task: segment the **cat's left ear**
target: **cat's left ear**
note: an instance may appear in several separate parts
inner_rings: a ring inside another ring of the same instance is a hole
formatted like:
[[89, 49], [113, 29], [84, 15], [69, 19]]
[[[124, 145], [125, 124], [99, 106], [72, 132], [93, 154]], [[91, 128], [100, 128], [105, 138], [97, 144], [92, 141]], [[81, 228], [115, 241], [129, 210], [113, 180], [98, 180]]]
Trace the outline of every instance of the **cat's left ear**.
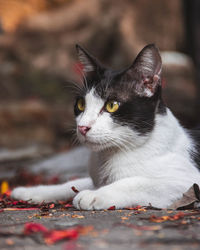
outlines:
[[97, 62], [96, 58], [89, 54], [89, 52], [88, 52], [79, 45], [77, 43], [76, 48], [77, 52], [79, 59], [79, 60], [83, 67], [83, 70], [86, 75], [91, 73], [97, 71], [98, 66], [98, 62]]
[[156, 90], [158, 85], [161, 85], [161, 76], [162, 64], [161, 57], [159, 51], [155, 45], [154, 44], [150, 44], [143, 48], [141, 52], [139, 53], [134, 62], [127, 72], [129, 76], [130, 76], [136, 79], [136, 84], [135, 89], [136, 93], [140, 96], [150, 97], [153, 96]]

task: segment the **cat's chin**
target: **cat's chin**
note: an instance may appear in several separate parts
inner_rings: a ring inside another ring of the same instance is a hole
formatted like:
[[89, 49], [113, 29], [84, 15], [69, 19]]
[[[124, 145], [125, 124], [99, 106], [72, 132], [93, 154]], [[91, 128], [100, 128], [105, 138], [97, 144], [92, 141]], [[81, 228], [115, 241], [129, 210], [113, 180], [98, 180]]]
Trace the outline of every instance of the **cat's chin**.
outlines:
[[108, 149], [110, 149], [114, 146], [109, 143], [99, 143], [87, 141], [87, 142], [84, 143], [84, 145], [85, 145], [93, 151], [96, 152], [104, 151]]
[[105, 151], [106, 150], [110, 150], [116, 147], [109, 141], [94, 141], [93, 139], [85, 137], [79, 136], [78, 137], [78, 138], [80, 142], [80, 143], [84, 145], [90, 149], [95, 152]]

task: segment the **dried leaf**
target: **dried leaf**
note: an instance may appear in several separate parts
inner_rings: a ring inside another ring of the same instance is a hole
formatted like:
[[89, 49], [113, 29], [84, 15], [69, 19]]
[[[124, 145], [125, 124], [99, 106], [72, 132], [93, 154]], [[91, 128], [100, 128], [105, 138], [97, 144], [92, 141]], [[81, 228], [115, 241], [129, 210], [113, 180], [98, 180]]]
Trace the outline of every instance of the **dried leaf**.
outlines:
[[77, 218], [79, 219], [86, 218], [82, 215], [75, 214], [70, 217], [75, 218]]
[[189, 190], [183, 194], [182, 198], [181, 198], [173, 203], [169, 208], [170, 209], [194, 209], [196, 204], [200, 202], [200, 193], [199, 186], [197, 184], [193, 184], [193, 186], [189, 188]]
[[144, 226], [131, 224], [129, 223], [122, 223], [124, 224], [119, 224], [121, 225], [132, 228], [137, 230], [144, 231], [158, 231], [162, 229], [163, 228], [159, 225], [146, 226], [146, 225]]
[[73, 185], [71, 188], [75, 193], [79, 193], [79, 192]]
[[142, 208], [143, 207], [139, 205], [135, 207], [127, 207], [124, 209], [131, 210], [138, 210]]
[[68, 229], [64, 230], [52, 230], [47, 233], [45, 233], [44, 238], [46, 243], [48, 244], [52, 244], [58, 241], [65, 239], [77, 239], [78, 235], [78, 230], [76, 229]]
[[18, 211], [19, 210], [24, 211], [35, 210], [39, 210], [39, 208], [34, 207], [20, 208], [16, 208], [12, 207], [10, 208], [4, 208], [1, 210], [6, 211]]
[[46, 233], [48, 232], [48, 229], [41, 224], [37, 223], [26, 223], [24, 227], [24, 233], [25, 235], [29, 235], [33, 233], [41, 232]]
[[55, 204], [53, 203], [49, 205], [49, 209], [50, 207], [51, 209], [55, 207]]
[[83, 236], [87, 235], [93, 231], [94, 229], [95, 228], [91, 225], [89, 225], [87, 226], [78, 228], [80, 229], [78, 230], [80, 235]]
[[69, 208], [73, 207], [73, 205], [69, 203], [65, 204], [67, 205], [64, 205], [65, 208]]
[[0, 211], [4, 211], [7, 210], [11, 211], [20, 210], [38, 210], [40, 209], [42, 213], [42, 215], [45, 215], [50, 211], [48, 210], [56, 207], [62, 207], [64, 208], [73, 207], [71, 203], [61, 202], [59, 202], [59, 205], [57, 204], [52, 203], [48, 204], [43, 203], [37, 204], [32, 204], [22, 200], [13, 200], [10, 196], [11, 191], [7, 191], [6, 193], [2, 194], [0, 194]]
[[160, 222], [169, 221], [173, 221], [178, 220], [184, 217], [186, 215], [182, 212], [180, 212], [173, 215], [169, 216], [168, 215], [159, 217], [158, 217], [154, 215], [153, 215], [149, 218], [151, 222], [162, 223]]
[[8, 238], [5, 242], [6, 242], [6, 244], [10, 246], [14, 245], [14, 241], [12, 239]]
[[37, 223], [26, 223], [24, 227], [24, 233], [25, 235], [29, 235], [35, 233], [42, 233], [42, 235], [45, 240], [46, 244], [52, 244], [58, 241], [65, 239], [77, 239], [79, 232], [79, 227], [75, 228], [63, 230], [50, 230], [41, 224]]
[[117, 208], [114, 206], [112, 206], [107, 209], [109, 210], [115, 210]]
[[123, 220], [128, 220], [129, 218], [124, 216], [120, 218]]

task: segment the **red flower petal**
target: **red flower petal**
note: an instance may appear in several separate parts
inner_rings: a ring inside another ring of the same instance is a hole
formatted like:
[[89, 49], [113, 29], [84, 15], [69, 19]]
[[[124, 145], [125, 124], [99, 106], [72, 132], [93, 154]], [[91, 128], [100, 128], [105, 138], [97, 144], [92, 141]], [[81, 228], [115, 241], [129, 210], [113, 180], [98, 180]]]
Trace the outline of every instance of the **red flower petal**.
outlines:
[[73, 205], [69, 203], [68, 202], [67, 204], [63, 206], [66, 208], [73, 207]]
[[35, 233], [40, 232], [47, 233], [48, 231], [48, 229], [44, 226], [42, 224], [36, 223], [26, 223], [24, 227], [24, 234], [27, 235], [32, 234], [30, 233]]

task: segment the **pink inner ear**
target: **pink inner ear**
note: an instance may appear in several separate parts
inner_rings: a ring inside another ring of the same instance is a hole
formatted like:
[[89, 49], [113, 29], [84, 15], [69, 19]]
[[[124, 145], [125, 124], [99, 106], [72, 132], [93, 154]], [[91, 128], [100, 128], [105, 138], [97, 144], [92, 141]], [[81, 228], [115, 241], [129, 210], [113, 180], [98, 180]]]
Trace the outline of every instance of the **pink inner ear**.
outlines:
[[157, 83], [160, 78], [158, 75], [154, 75], [153, 78], [153, 83], [154, 81], [157, 85]]
[[[151, 90], [149, 91], [153, 94], [155, 90], [157, 85], [158, 85], [158, 80], [159, 82], [160, 78], [157, 74], [152, 77], [148, 78], [147, 79], [146, 77], [143, 81], [144, 90], [145, 89]], [[145, 93], [144, 94], [145, 96]]]
[[73, 69], [74, 71], [77, 75], [82, 77], [83, 73], [83, 64], [80, 62], [78, 62], [74, 64]]

